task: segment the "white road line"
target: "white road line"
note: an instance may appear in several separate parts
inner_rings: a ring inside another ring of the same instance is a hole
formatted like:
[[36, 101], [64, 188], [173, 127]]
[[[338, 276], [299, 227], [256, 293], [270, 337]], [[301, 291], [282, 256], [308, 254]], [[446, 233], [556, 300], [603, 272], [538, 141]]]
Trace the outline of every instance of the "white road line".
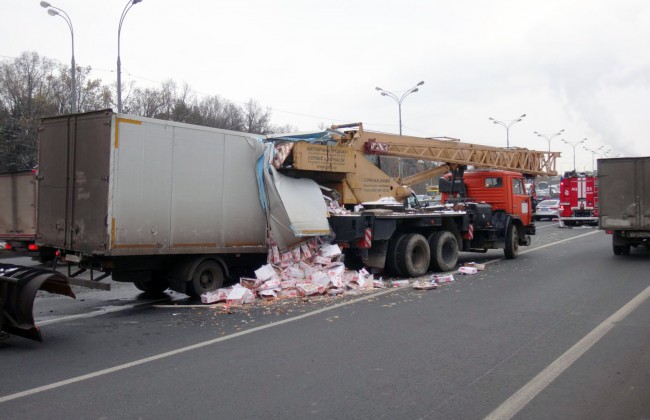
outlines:
[[[172, 356], [252, 333], [296, 321], [348, 305], [400, 290], [404, 288], [389, 289], [366, 296], [330, 306], [288, 319], [253, 328], [226, 336], [192, 345], [168, 352], [87, 374], [24, 391], [8, 395], [0, 398], [0, 404], [9, 401], [43, 392], [108, 374]], [[66, 320], [93, 317], [109, 312], [106, 309], [85, 314], [69, 316], [41, 322], [39, 325], [44, 325], [59, 322]], [[525, 251], [519, 253], [530, 252], [550, 246], [596, 233], [597, 232], [589, 232], [589, 233], [566, 239]], [[142, 305], [151, 304], [152, 302], [144, 304], [129, 305], [113, 309], [110, 312], [116, 312], [121, 310], [132, 309]], [[503, 259], [501, 258], [486, 262], [491, 263]]]
[[650, 287], [648, 287], [598, 326], [542, 371], [528, 383], [509, 398], [484, 419], [491, 420], [511, 419], [526, 405], [595, 344], [619, 322], [632, 312], [650, 297]]
[[535, 248], [525, 250], [521, 250], [520, 249], [519, 254], [523, 254], [533, 252], [548, 247], [557, 245], [562, 243], [581, 238], [595, 234], [601, 232], [597, 230], [596, 231], [592, 231], [581, 235], [579, 235], [572, 237], [563, 239], [558, 241], [543, 245], [535, 247]]
[[36, 320], [36, 322], [39, 326], [48, 325], [65, 321], [75, 320], [76, 319], [91, 318], [109, 313], [118, 312], [131, 309], [138, 309], [141, 307], [150, 306], [158, 302], [166, 302], [170, 301], [169, 297], [168, 298], [160, 299], [132, 304], [105, 307], [86, 313], [59, 317], [50, 319], [40, 320]]
[[42, 386], [16, 393], [0, 397], [0, 404], [17, 399], [29, 396], [68, 385], [80, 382], [116, 372], [190, 351], [267, 329], [272, 328], [300, 320], [345, 306], [353, 304], [404, 289], [402, 288], [393, 288], [355, 299], [326, 307], [294, 317], [264, 325], [203, 342], [160, 354], [113, 367]]

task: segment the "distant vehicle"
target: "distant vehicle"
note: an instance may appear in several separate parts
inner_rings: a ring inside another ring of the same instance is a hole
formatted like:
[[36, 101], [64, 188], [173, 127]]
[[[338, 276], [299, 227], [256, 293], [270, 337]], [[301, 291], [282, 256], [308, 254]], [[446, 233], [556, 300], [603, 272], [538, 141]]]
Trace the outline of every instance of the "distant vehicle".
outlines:
[[598, 221], [598, 185], [596, 177], [593, 173], [578, 173], [573, 171], [571, 172], [566, 172], [560, 184], [560, 197], [561, 205], [560, 218], [563, 223], [570, 226], [586, 224], [596, 225]]
[[650, 250], [650, 187], [648, 175], [650, 172], [650, 156], [644, 157], [598, 159], [598, 187], [600, 196], [599, 205], [599, 228], [612, 236], [613, 254], [618, 255], [629, 255], [631, 247], [643, 246]]
[[550, 199], [548, 200], [544, 200], [538, 203], [534, 214], [534, 219], [537, 220], [547, 219], [551, 220], [559, 217], [560, 205], [560, 199]]

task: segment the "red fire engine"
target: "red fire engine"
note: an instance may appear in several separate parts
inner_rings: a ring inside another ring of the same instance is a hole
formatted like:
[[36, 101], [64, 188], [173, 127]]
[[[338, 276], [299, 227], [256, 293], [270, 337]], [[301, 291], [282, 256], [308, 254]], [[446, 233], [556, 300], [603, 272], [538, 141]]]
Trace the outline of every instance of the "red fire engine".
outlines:
[[560, 221], [567, 225], [598, 224], [598, 194], [597, 177], [592, 173], [579, 173], [573, 171], [566, 172], [560, 183]]

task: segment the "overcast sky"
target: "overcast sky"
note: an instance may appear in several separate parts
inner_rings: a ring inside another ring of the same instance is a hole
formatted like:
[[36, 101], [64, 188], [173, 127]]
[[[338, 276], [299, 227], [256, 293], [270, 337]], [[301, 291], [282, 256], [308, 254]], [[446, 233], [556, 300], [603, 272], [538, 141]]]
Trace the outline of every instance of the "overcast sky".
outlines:
[[[399, 133], [397, 102], [376, 92], [376, 85], [399, 96], [422, 80], [424, 85], [404, 99], [402, 106], [403, 134], [427, 137], [447, 136], [482, 145], [506, 146], [506, 129], [487, 119], [492, 117], [507, 124], [525, 112], [526, 118], [510, 127], [510, 145], [548, 151], [548, 140], [534, 135], [535, 131], [549, 136], [564, 128], [565, 132], [551, 140], [551, 150], [563, 153], [558, 165], [559, 172], [572, 169], [574, 148], [562, 142], [586, 141], [575, 148], [578, 170], [591, 170], [594, 154], [582, 148], [611, 150], [610, 156], [650, 156], [650, 0], [470, 0], [442, 1], [334, 0], [315, 2], [303, 0], [143, 0], [128, 11], [121, 32], [122, 83], [134, 80], [138, 86], [157, 86], [166, 79], [189, 84], [198, 96], [215, 94], [241, 104], [252, 98], [272, 110], [274, 125], [290, 124], [302, 131], [317, 129], [320, 124], [363, 122], [366, 129]], [[69, 65], [71, 56], [70, 30], [61, 18], [49, 16], [38, 0], [0, 0], [0, 60], [11, 60], [28, 50]], [[51, 4], [68, 12], [74, 26], [76, 63], [93, 68], [93, 76], [111, 83], [116, 79], [117, 28], [126, 0], [52, 0]]]

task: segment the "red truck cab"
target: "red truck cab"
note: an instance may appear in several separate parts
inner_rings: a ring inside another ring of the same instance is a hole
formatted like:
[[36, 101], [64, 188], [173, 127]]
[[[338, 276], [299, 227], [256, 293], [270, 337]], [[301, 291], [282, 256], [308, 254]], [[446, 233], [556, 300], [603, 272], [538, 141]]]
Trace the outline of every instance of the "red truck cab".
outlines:
[[[477, 202], [483, 202], [491, 205], [493, 211], [501, 211], [514, 216], [520, 219], [523, 225], [529, 225], [532, 221], [532, 209], [531, 200], [525, 189], [525, 184], [523, 175], [517, 172], [496, 170], [472, 170], [464, 173], [464, 181], [467, 197]], [[442, 198], [444, 203], [447, 199], [449, 194], [444, 194]]]

